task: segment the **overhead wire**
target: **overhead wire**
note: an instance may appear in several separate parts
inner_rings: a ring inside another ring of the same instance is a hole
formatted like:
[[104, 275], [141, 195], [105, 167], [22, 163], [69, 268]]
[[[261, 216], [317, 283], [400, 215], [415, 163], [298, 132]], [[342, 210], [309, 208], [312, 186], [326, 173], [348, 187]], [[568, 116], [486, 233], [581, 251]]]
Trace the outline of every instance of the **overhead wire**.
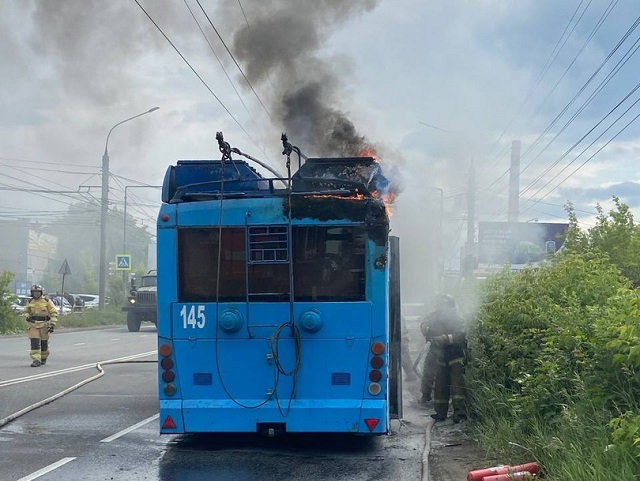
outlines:
[[[574, 96], [556, 116], [553, 120], [528, 148], [523, 154], [523, 158], [527, 156], [533, 149], [569, 109], [589, 85], [636, 28], [640, 22], [639, 16], [632, 25], [605, 58], [594, 72], [581, 87]], [[571, 118], [560, 131], [525, 167], [521, 172], [524, 172], [556, 139], [573, 121], [591, 102], [608, 82], [615, 76], [619, 69], [620, 61], [623, 65], [627, 62], [623, 57], [609, 74], [605, 78], [577, 112]], [[632, 46], [627, 53], [634, 47]]]
[[200, 3], [200, 0], [196, 0], [196, 2], [199, 6], [216, 34], [225, 48], [238, 69], [252, 91], [272, 122], [274, 121], [271, 114], [254, 88], [252, 84], [235, 58], [235, 57], [220, 34], [207, 13]]
[[[246, 24], [248, 28], [251, 28], [249, 21], [242, 4], [240, 0], [237, 0], [243, 16]], [[275, 92], [275, 89], [268, 66], [264, 68], [268, 80], [273, 91]]]
[[243, 106], [253, 122], [257, 126], [255, 119], [247, 106], [228, 73], [225, 67], [220, 58], [215, 51], [212, 45], [197, 19], [190, 6], [188, 5], [187, 0], [183, 0], [185, 5], [189, 11], [193, 19], [216, 59], [237, 96]]
[[[270, 162], [270, 157], [260, 145], [231, 112], [218, 96], [214, 92], [211, 88], [197, 71], [169, 38], [162, 29], [146, 10], [137, 0], [134, 1], [155, 27], [161, 34], [205, 87], [223, 108], [225, 111], [242, 131], [265, 156]], [[201, 5], [201, 8], [213, 27], [213, 25]]]
[[253, 139], [249, 133], [239, 121], [231, 112], [228, 108], [209, 86], [191, 64], [184, 56], [176, 46], [139, 2], [138, 0], [134, 0], [134, 1], [144, 13], [147, 17], [180, 57], [217, 101], [236, 124], [252, 141], [258, 145]]
[[[557, 88], [564, 79], [584, 50], [589, 44], [608, 16], [610, 12], [610, 10], [604, 13], [599, 20], [596, 25], [572, 60], [558, 79], [554, 85], [539, 104], [537, 109], [533, 112], [525, 123], [526, 126], [531, 125], [546, 103], [551, 97]], [[584, 15], [591, 2], [591, 0], [572, 29], [571, 34], [573, 32]], [[610, 7], [613, 2], [619, 0], [611, 0]]]
[[[556, 42], [552, 51], [550, 54], [532, 86], [530, 86], [518, 107], [499, 136], [490, 148], [490, 152], [497, 145], [498, 145], [513, 123], [529, 100], [548, 72], [551, 66], [566, 43], [566, 41], [562, 43], [562, 47], [558, 48], [571, 24], [578, 13], [584, 1], [585, 0], [580, 0], [579, 4], [576, 8], [566, 25], [561, 35]], [[501, 158], [503, 154], [498, 157]]]
[[[565, 35], [579, 11], [583, 3], [582, 0], [574, 12], [571, 18], [565, 27], [552, 52], [537, 78], [533, 88], [530, 89], [523, 101], [496, 143], [500, 140], [508, 128], [527, 102], [530, 96], [540, 84], [542, 80], [553, 64], [580, 22], [592, 2], [590, 0], [565, 38]], [[559, 85], [578, 58], [604, 23], [617, 4], [619, 0], [611, 0], [609, 4], [590, 33], [580, 49], [562, 75], [551, 90], [540, 103], [536, 111], [532, 114], [524, 125], [525, 127], [531, 124], [549, 98]], [[527, 156], [572, 104], [586, 86], [591, 81], [588, 81], [581, 90], [545, 130], [525, 151], [521, 156], [524, 160]], [[510, 167], [486, 188], [489, 189], [498, 183], [510, 171]], [[509, 145], [506, 145], [502, 153], [498, 156], [497, 160], [502, 159], [506, 153]], [[524, 172], [529, 166], [528, 164], [520, 173]], [[591, 77], [595, 77], [596, 73]]]
[[[528, 191], [549, 172], [550, 172], [552, 168], [558, 165], [561, 160], [583, 140], [594, 130], [615, 110], [625, 101], [638, 89], [638, 84], [637, 86], [623, 98], [616, 107], [609, 112], [576, 143], [564, 154], [555, 161], [533, 180], [529, 183], [525, 189], [521, 190], [520, 195], [524, 194]], [[620, 69], [614, 69], [608, 76], [605, 82], [590, 97], [583, 105], [561, 129], [552, 140], [555, 140], [567, 127], [588, 105], [606, 85], [613, 77], [611, 74], [616, 73]], [[637, 45], [632, 55], [640, 49], [640, 45]], [[640, 38], [639, 38], [634, 45], [639, 44], [640, 42]], [[627, 62], [630, 57], [628, 57], [623, 64]], [[548, 147], [549, 143], [545, 148]]]
[[[524, 172], [559, 136], [595, 98], [635, 53], [638, 49], [636, 41], [628, 50], [590, 96], [565, 124], [547, 144], [520, 172]], [[640, 22], [640, 17], [638, 17], [586, 82], [582, 86], [572, 99], [554, 119], [546, 129], [541, 133], [530, 147], [523, 153], [523, 158], [532, 151], [535, 146], [551, 129], [573, 104], [622, 45], [636, 28]], [[591, 39], [611, 12], [611, 9], [618, 3], [611, 2], [592, 31], [588, 40]], [[554, 167], [562, 158], [548, 168], [533, 181], [519, 194], [521, 195], [527, 191]], [[505, 207], [500, 210], [505, 213]], [[500, 178], [504, 177], [504, 172]]]
[[[534, 194], [534, 196], [547, 186], [571, 165], [579, 158], [603, 136], [607, 132], [633, 108], [640, 100], [639, 98], [608, 127], [565, 167]], [[542, 198], [546, 197], [572, 176], [591, 160], [609, 144], [623, 132], [640, 117], [640, 113], [639, 113], [603, 145], [592, 155], [576, 169], [563, 180], [545, 194]], [[640, 86], [640, 82], [633, 90], [635, 92]], [[535, 205], [537, 201], [532, 204]]]

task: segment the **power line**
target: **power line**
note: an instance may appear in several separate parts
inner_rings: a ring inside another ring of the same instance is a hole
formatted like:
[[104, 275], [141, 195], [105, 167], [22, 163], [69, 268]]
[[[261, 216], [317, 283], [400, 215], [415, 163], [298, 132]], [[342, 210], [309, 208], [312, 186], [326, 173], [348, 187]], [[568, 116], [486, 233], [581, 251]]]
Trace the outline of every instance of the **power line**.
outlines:
[[185, 5], [189, 11], [194, 21], [198, 27], [201, 33], [208, 45], [211, 51], [215, 57], [223, 71], [226, 77], [240, 101], [254, 123], [254, 125], [256, 124], [255, 120], [253, 116], [245, 103], [231, 78], [228, 73], [221, 60], [215, 51], [212, 45], [190, 7], [187, 2], [187, 0], [183, 0]]
[[150, 15], [137, 0], [134, 1], [162, 35], [191, 70], [205, 87], [219, 103], [227, 113], [245, 134], [262, 153], [269, 159], [269, 157], [264, 150], [235, 117], [221, 100], [213, 91], [200, 75], [163, 31]]
[[251, 137], [247, 130], [240, 123], [221, 100], [213, 91], [191, 64], [188, 61], [180, 51], [148, 13], [137, 0], [134, 1], [162, 35], [192, 71], [205, 87], [213, 96], [244, 133], [250, 138]]
[[[640, 112], [628, 123], [583, 163], [563, 180], [552, 189], [545, 194], [542, 198], [546, 197], [550, 194], [591, 160], [611, 142], [629, 127], [640, 116]], [[559, 172], [534, 194], [535, 197], [538, 193], [548, 185], [572, 164], [609, 130], [640, 101], [639, 97], [628, 109], [624, 112], [603, 132], [590, 144], [573, 160]], [[634, 90], [640, 87], [640, 82]], [[532, 200], [533, 196], [529, 199]], [[534, 205], [538, 202], [534, 202]]]
[[202, 6], [200, 0], [196, 0], [197, 5], [198, 4], [206, 18], [232, 59], [250, 88], [267, 114], [271, 121], [273, 122], [273, 119], [269, 111], [262, 101], [260, 97], [238, 63], [222, 37], [212, 22], [210, 18]]
[[[585, 0], [581, 0], [579, 4], [565, 27], [561, 35], [556, 42], [556, 43], [534, 83], [528, 90], [515, 112], [507, 124], [507, 125], [490, 148], [490, 152], [499, 143], [520, 113], [548, 72], [551, 66], [566, 43], [566, 41], [562, 43], [562, 47], [558, 48], [571, 24], [578, 13], [584, 1]], [[497, 159], [501, 159], [503, 154], [501, 154]], [[556, 49], [558, 50], [556, 54]]]
[[[527, 170], [533, 163], [566, 129], [603, 90], [606, 85], [617, 75], [620, 70], [639, 49], [638, 43], [640, 39], [638, 39], [633, 44], [623, 55], [614, 67], [592, 92], [589, 97], [547, 144], [525, 167], [521, 172]], [[534, 142], [526, 151], [523, 157], [525, 157], [532, 151], [535, 146], [568, 110], [618, 50], [634, 31], [640, 23], [640, 17], [638, 17], [590, 77], [582, 86], [570, 101], [539, 136], [538, 136]], [[520, 195], [524, 194], [530, 189], [540, 180], [567, 155], [583, 140], [623, 102], [636, 90], [634, 88], [626, 97], [586, 134], [551, 165], [548, 167], [532, 181], [528, 185], [524, 190], [521, 190]], [[597, 28], [601, 26], [603, 20], [609, 15], [610, 9], [604, 13], [599, 22]], [[595, 28], [589, 39], [592, 37], [596, 30]], [[502, 207], [501, 212], [506, 210]]]

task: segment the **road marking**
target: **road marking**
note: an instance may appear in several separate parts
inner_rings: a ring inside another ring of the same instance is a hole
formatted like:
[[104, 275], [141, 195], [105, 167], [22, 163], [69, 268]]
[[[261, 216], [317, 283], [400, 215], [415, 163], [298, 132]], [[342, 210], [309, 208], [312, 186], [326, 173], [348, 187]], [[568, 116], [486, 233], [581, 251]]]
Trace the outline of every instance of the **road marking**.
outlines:
[[136, 424], [100, 441], [105, 443], [110, 442], [138, 428], [150, 422], [159, 418], [159, 413], [158, 413]]
[[76, 346], [81, 346], [87, 344], [84, 342], [80, 343], [76, 343], [72, 345]]
[[29, 475], [19, 479], [18, 481], [30, 481], [35, 479], [56, 469], [68, 463], [77, 457], [66, 457]]
[[0, 387], [3, 387], [36, 380], [79, 371], [89, 369], [95, 368], [97, 364], [109, 364], [119, 362], [124, 362], [142, 357], [145, 357], [154, 354], [158, 354], [156, 350], [110, 360], [106, 361], [99, 361], [94, 363], [82, 365], [65, 369], [49, 372], [34, 375], [21, 378], [11, 379], [4, 381], [0, 381]]

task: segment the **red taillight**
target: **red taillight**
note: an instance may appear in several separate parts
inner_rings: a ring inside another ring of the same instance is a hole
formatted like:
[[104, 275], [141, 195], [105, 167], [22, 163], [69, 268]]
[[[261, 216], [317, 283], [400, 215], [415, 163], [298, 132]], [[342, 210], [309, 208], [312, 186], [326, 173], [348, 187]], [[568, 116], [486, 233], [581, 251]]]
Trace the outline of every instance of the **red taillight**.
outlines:
[[372, 431], [375, 429], [379, 422], [379, 419], [369, 418], [365, 419], [364, 418], [365, 423], [370, 431]]
[[162, 390], [166, 396], [173, 396], [177, 391], [177, 387], [173, 382], [176, 377], [175, 373], [173, 370], [175, 364], [171, 356], [173, 352], [173, 348], [171, 344], [165, 343], [159, 346], [158, 351], [162, 358], [159, 364], [162, 369], [161, 378], [164, 383], [165, 383]]
[[161, 217], [161, 219], [165, 222], [167, 222], [169, 219], [169, 215], [167, 214], [163, 214]]
[[176, 427], [176, 425], [171, 416], [167, 416], [165, 420], [162, 425], [162, 429], [175, 429]]
[[378, 356], [373, 356], [370, 362], [371, 366], [375, 369], [380, 369], [384, 364], [384, 360], [382, 357]]
[[171, 355], [173, 350], [171, 345], [169, 344], [162, 344], [159, 348], [158, 350], [160, 355], [164, 357], [167, 357]]
[[384, 366], [385, 361], [382, 355], [385, 351], [385, 344], [379, 341], [375, 341], [371, 346], [371, 351], [374, 355], [370, 360], [370, 364], [373, 369], [368, 374], [370, 382], [368, 387], [368, 391], [371, 395], [376, 396], [382, 392], [382, 386], [379, 384], [383, 377], [383, 374], [380, 369]]
[[385, 346], [382, 342], [376, 341], [378, 342], [373, 343], [371, 347], [371, 349], [372, 353], [376, 355], [380, 355], [384, 353], [385, 351]]
[[170, 358], [166, 357], [161, 360], [161, 367], [166, 370], [169, 370], [173, 368], [174, 364], [173, 360]]

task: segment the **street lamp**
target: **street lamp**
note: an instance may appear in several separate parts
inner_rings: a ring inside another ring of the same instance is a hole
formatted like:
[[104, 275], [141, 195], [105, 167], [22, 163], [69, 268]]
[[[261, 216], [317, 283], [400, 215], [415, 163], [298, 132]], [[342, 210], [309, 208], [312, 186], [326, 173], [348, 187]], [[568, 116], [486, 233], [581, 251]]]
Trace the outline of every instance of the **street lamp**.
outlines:
[[160, 107], [155, 107], [145, 112], [126, 119], [117, 123], [110, 129], [106, 138], [104, 153], [102, 159], [102, 185], [101, 208], [100, 253], [99, 278], [99, 311], [104, 309], [106, 293], [106, 254], [107, 230], [108, 208], [109, 168], [108, 141], [112, 132], [117, 126], [146, 114], [156, 111]]

